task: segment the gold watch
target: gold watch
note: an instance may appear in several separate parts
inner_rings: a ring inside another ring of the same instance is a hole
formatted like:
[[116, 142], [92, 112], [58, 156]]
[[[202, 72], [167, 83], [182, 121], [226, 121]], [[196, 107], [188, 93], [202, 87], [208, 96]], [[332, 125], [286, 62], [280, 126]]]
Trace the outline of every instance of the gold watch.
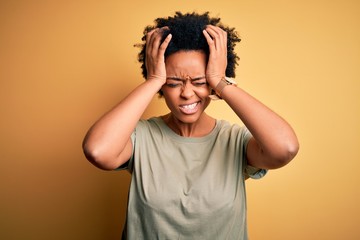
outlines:
[[221, 94], [224, 88], [229, 85], [233, 85], [235, 86], [237, 85], [236, 81], [232, 78], [226, 77], [222, 77], [222, 78], [213, 90], [216, 93], [209, 96], [212, 100], [222, 99], [221, 96]]

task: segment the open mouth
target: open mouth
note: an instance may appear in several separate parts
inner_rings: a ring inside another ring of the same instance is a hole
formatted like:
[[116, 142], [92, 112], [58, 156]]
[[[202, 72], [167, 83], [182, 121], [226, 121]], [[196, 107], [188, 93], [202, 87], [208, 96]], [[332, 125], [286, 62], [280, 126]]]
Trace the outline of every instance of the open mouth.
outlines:
[[198, 108], [200, 102], [195, 102], [195, 103], [184, 105], [180, 105], [179, 107], [182, 112], [186, 114], [192, 114], [196, 112], [197, 112]]

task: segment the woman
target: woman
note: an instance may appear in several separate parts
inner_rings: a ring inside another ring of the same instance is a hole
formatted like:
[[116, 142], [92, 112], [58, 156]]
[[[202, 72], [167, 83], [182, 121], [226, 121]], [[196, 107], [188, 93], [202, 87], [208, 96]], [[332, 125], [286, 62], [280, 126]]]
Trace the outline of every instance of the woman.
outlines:
[[[83, 147], [85, 155], [93, 164], [102, 169], [129, 169], [132, 174], [128, 203], [127, 218], [122, 239], [247, 239], [245, 186], [244, 182], [247, 177], [261, 178], [267, 170], [282, 167], [294, 158], [299, 147], [296, 135], [287, 122], [227, 78], [235, 76], [235, 66], [238, 58], [234, 50], [235, 43], [240, 41], [234, 29], [222, 26], [219, 18], [210, 18], [208, 13], [202, 14], [192, 13], [184, 14], [178, 12], [172, 17], [156, 19], [155, 26], [150, 26], [145, 29], [142, 48], [139, 57], [146, 81], [138, 86], [114, 108], [103, 116], [91, 127], [84, 140]], [[222, 98], [246, 126], [232, 125], [223, 120], [216, 120], [204, 112], [213, 97]], [[156, 92], [163, 96], [170, 111], [167, 115], [144, 120], [139, 120]]]

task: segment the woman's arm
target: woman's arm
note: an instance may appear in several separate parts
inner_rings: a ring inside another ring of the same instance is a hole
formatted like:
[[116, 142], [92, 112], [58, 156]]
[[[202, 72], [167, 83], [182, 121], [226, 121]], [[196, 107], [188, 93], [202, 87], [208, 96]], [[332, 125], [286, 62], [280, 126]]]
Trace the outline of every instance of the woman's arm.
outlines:
[[247, 158], [249, 164], [255, 167], [266, 169], [272, 169], [282, 167], [291, 161], [297, 153], [299, 148], [299, 144], [296, 136], [290, 125], [282, 118], [260, 102], [240, 88], [228, 84], [223, 90], [221, 96], [235, 112], [252, 134], [253, 138], [249, 142], [247, 149]]
[[130, 159], [132, 151], [132, 145], [130, 137], [137, 123], [155, 94], [159, 91], [166, 80], [166, 75], [164, 59], [164, 52], [170, 41], [171, 36], [170, 34], [161, 45], [162, 29], [155, 29], [146, 35], [146, 65], [148, 73], [147, 80], [136, 88], [117, 105], [98, 120], [88, 131], [83, 142], [83, 147], [84, 153], [88, 160], [101, 169], [109, 170], [117, 168]]
[[[253, 135], [247, 147], [247, 155], [248, 163], [255, 167], [266, 169], [272, 169], [282, 167], [292, 160], [297, 153], [299, 148], [299, 144], [296, 136], [290, 125], [282, 118], [259, 101], [243, 90], [233, 85], [226, 85], [221, 92], [221, 96], [233, 110]], [[209, 84], [214, 89], [225, 75], [227, 50], [226, 46], [227, 42], [227, 33], [220, 28], [212, 26], [208, 26], [204, 32], [206, 38], [209, 45], [210, 53], [206, 76]]]

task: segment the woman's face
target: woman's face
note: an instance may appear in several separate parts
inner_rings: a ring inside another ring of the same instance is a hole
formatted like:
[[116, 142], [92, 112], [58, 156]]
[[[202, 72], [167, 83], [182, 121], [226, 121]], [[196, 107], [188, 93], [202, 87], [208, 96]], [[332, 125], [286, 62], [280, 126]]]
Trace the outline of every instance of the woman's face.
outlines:
[[206, 54], [201, 51], [179, 51], [167, 57], [165, 61], [167, 78], [166, 83], [163, 85], [162, 90], [166, 103], [175, 118], [184, 123], [193, 123], [198, 120], [208, 105], [210, 101], [208, 97], [210, 93], [210, 89], [206, 81], [205, 74], [207, 62]]

